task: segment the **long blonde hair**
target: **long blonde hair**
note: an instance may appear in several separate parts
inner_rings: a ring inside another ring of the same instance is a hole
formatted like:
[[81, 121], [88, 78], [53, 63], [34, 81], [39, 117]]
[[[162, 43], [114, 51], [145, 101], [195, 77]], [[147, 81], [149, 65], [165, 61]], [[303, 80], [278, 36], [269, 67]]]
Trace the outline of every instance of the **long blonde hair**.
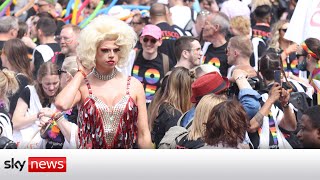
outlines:
[[278, 52], [280, 49], [280, 42], [279, 44], [280, 36], [280, 32], [279, 32], [283, 25], [287, 23], [289, 23], [289, 21], [287, 20], [280, 20], [274, 24], [271, 31], [271, 36], [268, 43], [269, 47], [274, 49]]
[[0, 71], [0, 101], [3, 101], [4, 105], [5, 103], [6, 108], [9, 108], [9, 103], [8, 96], [12, 95], [13, 94], [18, 90], [19, 86], [18, 82], [15, 76], [15, 73], [12, 71], [5, 69], [4, 69]]
[[188, 134], [188, 140], [196, 140], [204, 137], [205, 129], [205, 124], [208, 119], [210, 113], [213, 108], [218, 104], [227, 100], [226, 96], [221, 95], [209, 94], [202, 97], [196, 108], [194, 118]]
[[167, 103], [177, 110], [181, 112], [182, 114], [184, 113], [191, 108], [192, 104], [190, 100], [191, 94], [191, 85], [193, 80], [190, 74], [189, 70], [183, 67], [178, 67], [173, 70], [171, 74], [169, 75], [167, 84], [162, 95], [160, 95], [161, 91], [158, 90], [155, 95], [157, 97], [162, 97], [156, 101], [152, 101], [148, 108], [149, 120], [149, 125], [152, 130], [153, 124], [153, 123], [157, 117], [159, 112], [159, 108], [163, 103]]

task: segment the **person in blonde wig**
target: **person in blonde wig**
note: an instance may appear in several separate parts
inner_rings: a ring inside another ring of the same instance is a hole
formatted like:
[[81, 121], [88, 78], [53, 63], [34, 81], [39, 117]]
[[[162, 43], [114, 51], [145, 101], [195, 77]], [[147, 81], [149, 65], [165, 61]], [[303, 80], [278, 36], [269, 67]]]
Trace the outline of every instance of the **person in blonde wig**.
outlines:
[[89, 70], [96, 67], [97, 46], [104, 40], [110, 40], [115, 41], [114, 44], [119, 47], [117, 49], [122, 53], [118, 53], [118, 61], [116, 65], [120, 67], [127, 65], [127, 58], [130, 52], [134, 47], [137, 41], [137, 37], [135, 32], [126, 24], [121, 21], [111, 17], [105, 15], [101, 15], [94, 19], [90, 24], [90, 25], [83, 29], [80, 34], [79, 44], [77, 48], [77, 55], [83, 67]]
[[[68, 110], [78, 103], [79, 111], [77, 123], [79, 128], [75, 136], [78, 143], [79, 148], [134, 148], [136, 144], [141, 148], [151, 148], [152, 146], [148, 124], [144, 89], [139, 80], [124, 75], [118, 71], [116, 66], [120, 67], [126, 65], [129, 53], [136, 43], [137, 38], [136, 34], [130, 26], [124, 22], [115, 18], [104, 15], [100, 15], [93, 20], [81, 31], [79, 41], [79, 46], [77, 47], [78, 65], [79, 70], [65, 88], [61, 92], [56, 99], [55, 104], [59, 110]], [[58, 119], [62, 117], [61, 113], [57, 113], [54, 119]]]

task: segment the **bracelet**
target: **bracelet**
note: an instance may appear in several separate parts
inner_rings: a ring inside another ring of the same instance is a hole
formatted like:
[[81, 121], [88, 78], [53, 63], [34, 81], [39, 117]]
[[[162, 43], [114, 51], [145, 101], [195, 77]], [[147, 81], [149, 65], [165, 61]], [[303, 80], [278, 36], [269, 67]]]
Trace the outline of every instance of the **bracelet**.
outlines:
[[54, 121], [57, 123], [63, 119], [64, 119], [64, 116], [62, 115], [57, 119]]
[[243, 78], [244, 78], [244, 76], [240, 76], [236, 78], [235, 81], [239, 80]]
[[86, 74], [83, 70], [78, 69], [78, 73], [79, 71], [84, 77], [85, 79], [87, 75]]
[[51, 119], [55, 119], [56, 116], [59, 112], [60, 114], [60, 111], [56, 111], [56, 112], [52, 114]]
[[288, 108], [289, 106], [289, 102], [287, 102], [284, 106], [283, 104], [283, 108]]

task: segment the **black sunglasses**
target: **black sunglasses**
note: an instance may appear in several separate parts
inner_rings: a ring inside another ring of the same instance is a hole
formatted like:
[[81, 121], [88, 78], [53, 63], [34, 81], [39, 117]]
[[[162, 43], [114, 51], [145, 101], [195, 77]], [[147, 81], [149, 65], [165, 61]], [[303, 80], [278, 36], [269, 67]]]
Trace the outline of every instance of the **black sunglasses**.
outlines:
[[147, 43], [149, 41], [153, 44], [155, 44], [157, 41], [158, 40], [154, 38], [150, 39], [145, 37], [144, 39], [143, 37], [143, 42]]
[[68, 72], [61, 69], [58, 69], [58, 75], [61, 75], [62, 73], [66, 73]]
[[36, 6], [40, 7], [45, 6], [50, 4], [43, 4], [35, 3]]
[[296, 54], [296, 58], [299, 59], [301, 57], [305, 57], [309, 54]]
[[284, 32], [286, 32], [288, 30], [286, 29], [280, 29]]

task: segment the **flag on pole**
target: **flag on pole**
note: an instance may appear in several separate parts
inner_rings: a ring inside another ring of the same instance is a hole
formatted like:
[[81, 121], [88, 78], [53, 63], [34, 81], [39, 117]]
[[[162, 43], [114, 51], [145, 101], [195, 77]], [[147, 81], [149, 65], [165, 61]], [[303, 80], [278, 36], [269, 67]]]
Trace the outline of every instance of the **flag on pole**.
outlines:
[[289, 25], [288, 29], [284, 37], [284, 38], [300, 44], [306, 39], [311, 37], [314, 38], [320, 39], [320, 0], [299, 0], [297, 4]]

